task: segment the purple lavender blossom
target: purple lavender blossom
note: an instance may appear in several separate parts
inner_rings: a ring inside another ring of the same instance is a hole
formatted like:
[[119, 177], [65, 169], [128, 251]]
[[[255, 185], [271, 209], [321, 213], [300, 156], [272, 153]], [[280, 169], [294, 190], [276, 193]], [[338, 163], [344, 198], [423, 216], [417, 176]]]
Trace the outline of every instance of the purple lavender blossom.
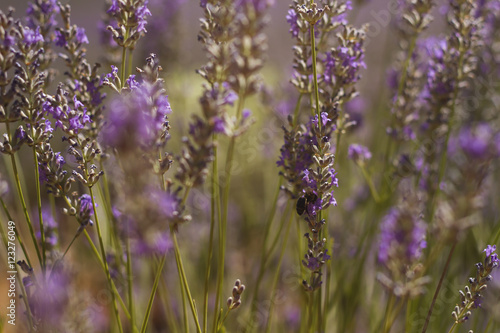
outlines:
[[80, 214], [85, 215], [91, 216], [94, 215], [94, 210], [92, 202], [92, 198], [87, 194], [83, 194], [80, 198]]
[[300, 31], [297, 21], [298, 19], [298, 15], [294, 9], [289, 9], [288, 13], [286, 17], [286, 20], [290, 26], [290, 30], [289, 31], [295, 39], [298, 35]]
[[426, 226], [419, 216], [413, 216], [410, 212], [397, 208], [392, 208], [383, 220], [380, 228], [381, 230], [379, 242], [379, 249], [378, 258], [381, 263], [388, 265], [390, 260], [394, 260], [396, 257], [405, 261], [409, 265], [420, 258], [422, 254], [422, 250], [426, 247], [425, 234], [426, 236]]
[[152, 15], [148, 8], [147, 9], [148, 0], [146, 0], [142, 6], [139, 6], [136, 10], [135, 14], [137, 18], [138, 24], [138, 28], [136, 29], [140, 32], [146, 32], [146, 31], [145, 27], [147, 23], [146, 16], [150, 16]]
[[55, 45], [60, 47], [64, 47], [67, 46], [67, 42], [68, 43], [65, 36], [60, 30], [56, 30], [55, 33]]
[[43, 42], [45, 40], [44, 39], [40, 32], [40, 27], [36, 27], [36, 31], [29, 28], [24, 28], [23, 30], [24, 38], [23, 40], [25, 44], [29, 46], [33, 46], [39, 42]]
[[495, 141], [499, 134], [493, 130], [488, 123], [482, 123], [472, 127], [465, 127], [458, 133], [457, 137], [451, 138], [448, 148], [448, 153], [452, 156], [461, 151], [470, 159], [473, 160], [485, 161], [499, 156], [500, 147], [499, 142]]
[[108, 116], [108, 127], [104, 129], [102, 135], [103, 143], [114, 147], [121, 146], [129, 143], [133, 145], [138, 144], [144, 147], [150, 146], [160, 139], [163, 132], [166, 128], [167, 115], [172, 112], [167, 96], [163, 95], [153, 99], [151, 98], [154, 88], [151, 84], [145, 82], [135, 88], [129, 93], [123, 96], [119, 96], [112, 101], [110, 105], [110, 112]]
[[89, 41], [85, 32], [85, 29], [81, 27], [78, 27], [76, 33], [75, 37], [77, 42], [81, 44], [89, 44]]
[[496, 263], [497, 267], [499, 265], [499, 261], [497, 253], [495, 253], [496, 249], [496, 245], [488, 245], [486, 249], [485, 249], [482, 251], [486, 253], [486, 261], [490, 260], [489, 261], [494, 264]]
[[357, 144], [351, 144], [348, 149], [348, 157], [354, 161], [358, 163], [359, 162], [363, 162], [367, 160], [371, 159], [372, 155], [368, 148], [364, 146]]

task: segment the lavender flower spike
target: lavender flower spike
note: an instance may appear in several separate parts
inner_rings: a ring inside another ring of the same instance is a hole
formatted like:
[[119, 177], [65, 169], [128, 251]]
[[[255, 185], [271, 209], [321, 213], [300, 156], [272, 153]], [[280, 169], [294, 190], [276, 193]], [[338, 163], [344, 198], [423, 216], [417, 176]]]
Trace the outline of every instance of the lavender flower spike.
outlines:
[[484, 251], [486, 255], [483, 263], [477, 263], [476, 266], [477, 269], [476, 276], [469, 278], [469, 286], [465, 286], [464, 291], [460, 291], [461, 298], [459, 304], [457, 304], [452, 314], [455, 321], [454, 325], [462, 323], [468, 320], [471, 314], [470, 310], [475, 309], [481, 306], [482, 297], [483, 297], [482, 293], [487, 287], [487, 283], [492, 279], [491, 274], [494, 268], [498, 267], [499, 261], [497, 253], [495, 253], [496, 249], [496, 245], [488, 245]]

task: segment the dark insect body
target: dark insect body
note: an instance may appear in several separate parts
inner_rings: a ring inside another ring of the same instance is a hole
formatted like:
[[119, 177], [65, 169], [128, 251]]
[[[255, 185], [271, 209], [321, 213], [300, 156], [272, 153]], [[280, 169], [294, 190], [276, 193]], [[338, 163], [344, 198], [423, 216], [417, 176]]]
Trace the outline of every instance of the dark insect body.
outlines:
[[306, 193], [297, 200], [296, 206], [296, 210], [298, 215], [302, 215], [306, 211], [309, 215], [308, 206], [311, 203], [315, 203], [318, 198], [318, 197], [315, 193], [311, 191], [307, 191]]

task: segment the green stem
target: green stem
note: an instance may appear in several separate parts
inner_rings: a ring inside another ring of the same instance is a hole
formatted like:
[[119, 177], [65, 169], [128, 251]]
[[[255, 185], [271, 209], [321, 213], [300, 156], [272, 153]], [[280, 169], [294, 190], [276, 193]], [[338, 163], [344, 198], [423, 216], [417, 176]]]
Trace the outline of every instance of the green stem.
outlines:
[[171, 235], [174, 243], [174, 247], [177, 266], [180, 273], [181, 273], [181, 277], [188, 300], [195, 322], [198, 333], [202, 332], [199, 322], [198, 316], [195, 304], [193, 299], [191, 295], [190, 289], [188, 284], [184, 268], [178, 245], [176, 234], [172, 230]]
[[[286, 212], [288, 212], [290, 205], [290, 201], [288, 201], [286, 207], [284, 211], [285, 212], [282, 216], [278, 230], [271, 244], [271, 246], [267, 251], [266, 248], [267, 239], [265, 239], [262, 250], [261, 255], [261, 260], [257, 280], [255, 284], [254, 291], [252, 298], [252, 305], [250, 317], [250, 320], [253, 320], [255, 314], [258, 309], [258, 300], [257, 302], [258, 293], [260, 289], [260, 285], [262, 281], [268, 262], [272, 255], [279, 241], [282, 237], [282, 231], [286, 221]], [[268, 220], [268, 224], [271, 224], [272, 218]], [[258, 327], [252, 324], [252, 328], [256, 328]]]
[[129, 75], [132, 74], [133, 66], [133, 50], [131, 49], [129, 49], [128, 59], [127, 72]]
[[[98, 260], [100, 265], [103, 270], [105, 269], [105, 265], [98, 250], [93, 242], [93, 241], [87, 231], [88, 230], [83, 230], [84, 234], [94, 254]], [[114, 281], [110, 281], [112, 282], [112, 291], [116, 296], [127, 319], [131, 320], [131, 316], [117, 289], [115, 283], [114, 285]], [[132, 327], [134, 332], [138, 332], [136, 327]]]
[[[41, 267], [43, 267], [43, 262], [36, 239], [34, 230], [29, 216], [28, 211], [22, 190], [19, 178], [19, 175], [16, 162], [13, 155], [11, 155], [11, 160], [12, 166], [14, 173], [16, 186], [21, 203], [26, 220], [30, 231], [31, 236], [37, 255]], [[37, 178], [35, 182], [40, 182]]]
[[[209, 247], [209, 251], [207, 261], [207, 268], [205, 277], [204, 296], [203, 323], [203, 332], [206, 333], [208, 328], [208, 308], [209, 288], [209, 284], [211, 269], [212, 258], [213, 256], [215, 220], [216, 220], [215, 215], [218, 201], [219, 203], [217, 186], [218, 176], [217, 149], [215, 144], [213, 149], [214, 159], [212, 167], [211, 196], [211, 222], [210, 226]], [[220, 224], [220, 209], [217, 209], [218, 215], [218, 221]], [[213, 134], [212, 142], [216, 142], [216, 134]]]
[[[159, 283], [163, 270], [164, 265], [166, 260], [167, 253], [165, 253], [162, 257], [157, 269], [153, 285], [148, 302], [148, 303], [144, 319], [141, 326], [141, 333], [145, 333], [146, 331], [148, 322], [156, 292], [158, 287]], [[133, 314], [132, 313], [133, 309], [132, 305], [130, 309], [131, 313], [131, 317], [133, 318]], [[131, 296], [129, 296], [129, 301], [131, 300]], [[129, 287], [131, 284], [129, 280], [129, 282]]]
[[393, 310], [396, 299], [393, 293], [391, 293], [389, 299], [388, 298], [385, 314], [384, 326], [383, 331], [384, 333], [388, 333], [391, 327], [390, 323], [389, 325], [391, 315]]
[[[22, 298], [24, 302], [27, 313], [28, 320], [29, 326], [29, 332], [33, 332], [33, 320], [32, 315], [27, 296], [22, 279], [20, 276], [18, 267], [15, 263], [16, 277], [19, 285], [21, 289]], [[6, 251], [8, 247], [7, 233], [5, 231], [3, 224], [4, 220], [0, 224], [0, 232], [2, 240], [4, 244]], [[5, 211], [9, 218], [9, 221], [14, 221], [10, 217], [10, 215], [7, 210], [5, 206], [4, 207]], [[16, 237], [17, 235], [17, 228], [15, 228]], [[4, 205], [3, 199], [1, 199], [2, 205]], [[24, 252], [24, 247], [23, 250]]]
[[[315, 40], [314, 29], [314, 25], [310, 23], [310, 34], [311, 42], [312, 58], [313, 72], [314, 88], [315, 96], [316, 110], [316, 114], [318, 118], [318, 125], [319, 131], [321, 134], [322, 128], [322, 124], [319, 105], [319, 93], [317, 75], [316, 52]], [[310, 2], [313, 3], [313, 1]]]
[[364, 165], [357, 163], [360, 168], [365, 179], [368, 185], [373, 198], [374, 198], [375, 202], [378, 203], [381, 201], [380, 197], [373, 183], [373, 182]]
[[[70, 243], [67, 247], [60, 260], [63, 260], [65, 256], [69, 250], [72, 245], [73, 245], [74, 241], [78, 238], [79, 234], [78, 232], [77, 232]], [[54, 262], [54, 268], [55, 266], [56, 262], [55, 264]]]
[[[121, 66], [121, 87], [119, 88], [123, 88], [125, 86], [126, 68], [126, 59], [127, 49], [126, 47], [122, 47], [122, 51]], [[125, 34], [128, 35], [128, 34], [129, 33]]]
[[[29, 266], [32, 267], [31, 261], [30, 261], [28, 253], [22, 240], [16, 228], [15, 231], [15, 235], [18, 242], [21, 247], [23, 253]], [[12, 217], [6, 206], [4, 201], [3, 198], [0, 197], [0, 202], [5, 213], [9, 221], [13, 221]]]
[[[130, 249], [130, 239], [127, 234], [125, 243], [126, 243], [127, 267], [128, 296], [128, 305], [130, 314], [130, 318], [131, 326], [135, 328], [135, 314], [134, 307], [133, 286], [132, 263], [132, 257]], [[159, 268], [160, 272], [156, 274], [161, 276], [161, 271], [163, 268], [163, 262], [164, 264], [166, 253]], [[157, 284], [155, 279], [156, 286], [153, 287], [154, 291], [156, 291]]]
[[[222, 198], [222, 216], [221, 223], [219, 226], [219, 260], [217, 280], [215, 306], [214, 308], [216, 312], [214, 317], [213, 330], [215, 332], [217, 327], [218, 315], [217, 315], [219, 307], [224, 277], [224, 270], [226, 246], [226, 237], [227, 221], [230, 186], [231, 173], [234, 156], [234, 153], [236, 137], [232, 136], [230, 141], [226, 157], [225, 172], [225, 181]], [[240, 97], [238, 103], [236, 117], [238, 121], [241, 117], [241, 113], [244, 105], [245, 97], [240, 93]], [[245, 91], [243, 88], [241, 91]]]
[[274, 300], [276, 296], [276, 290], [278, 283], [279, 276], [282, 263], [288, 240], [290, 229], [292, 223], [293, 217], [293, 209], [290, 213], [290, 215], [282, 246], [282, 248], [279, 259], [277, 268], [276, 269], [274, 279], [272, 285], [271, 294], [272, 292], [271, 301], [267, 322], [265, 333], [270, 333], [272, 318], [275, 302]]
[[[37, 206], [39, 218], [39, 226], [41, 238], [42, 263], [42, 271], [45, 275], [46, 264], [45, 233], [43, 222], [41, 195], [39, 176], [38, 161], [35, 145], [34, 144], [32, 148], [35, 167], [35, 184], [37, 200]], [[33, 129], [31, 126], [31, 136], [34, 137]]]
[[170, 300], [169, 294], [165, 281], [165, 279], [162, 279], [160, 284], [159, 287], [159, 295], [165, 309], [166, 314], [166, 318], [168, 332], [172, 332], [175, 333], [179, 332], [178, 324], [176, 318], [176, 317], [173, 312]]
[[[89, 186], [89, 192], [92, 202], [95, 220], [99, 243], [101, 248], [101, 254], [105, 272], [108, 283], [111, 290], [113, 284], [110, 273], [108, 264], [106, 258], [107, 258], [103, 240], [96, 206], [94, 197], [92, 189], [92, 186]], [[123, 330], [120, 319], [117, 306], [115, 294], [111, 292], [113, 306], [113, 310], [116, 321], [118, 325], [119, 332], [123, 333]]]
[[294, 129], [297, 125], [297, 123], [299, 116], [299, 112], [300, 108], [301, 100], [304, 94], [302, 93], [300, 93], [294, 110], [293, 125]]
[[438, 295], [443, 282], [450, 263], [451, 262], [451, 258], [457, 244], [457, 240], [456, 242], [455, 240], [451, 248], [445, 265], [442, 272], [439, 282], [437, 286], [427, 315], [422, 332], [423, 333], [425, 333], [429, 324], [433, 309]]

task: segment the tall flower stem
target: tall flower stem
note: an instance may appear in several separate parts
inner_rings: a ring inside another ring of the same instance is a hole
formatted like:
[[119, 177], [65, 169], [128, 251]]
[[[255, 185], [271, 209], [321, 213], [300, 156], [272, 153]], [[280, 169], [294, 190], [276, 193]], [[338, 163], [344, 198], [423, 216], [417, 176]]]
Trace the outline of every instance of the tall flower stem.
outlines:
[[[268, 229], [265, 238], [261, 254], [261, 260], [258, 273], [257, 280], [255, 284], [254, 290], [252, 298], [252, 305], [251, 312], [249, 317], [252, 323], [250, 332], [259, 327], [253, 321], [254, 316], [258, 309], [258, 300], [257, 300], [259, 289], [260, 291], [260, 285], [264, 276], [268, 262], [277, 245], [279, 240], [283, 237], [282, 232], [284, 225], [286, 221], [286, 212], [288, 212], [290, 206], [290, 202], [288, 202], [284, 210], [277, 233], [272, 241], [271, 246], [267, 250], [267, 243], [268, 233], [270, 233], [270, 228], [265, 228]], [[270, 225], [273, 219], [275, 208], [273, 208], [273, 212], [269, 218], [266, 224]], [[280, 193], [278, 191], [277, 195]]]
[[[162, 273], [164, 265], [166, 260], [167, 252], [161, 257], [161, 258], [160, 262], [156, 271], [156, 273], [153, 285], [148, 302], [144, 319], [141, 326], [141, 333], [145, 333], [146, 331], [149, 318], [153, 303], [155, 296], [159, 283]], [[133, 315], [131, 314], [131, 318], [133, 318]], [[130, 287], [131, 283], [129, 283]]]
[[[37, 200], [37, 205], [39, 220], [39, 226], [41, 238], [42, 265], [42, 271], [45, 275], [46, 263], [45, 236], [45, 232], [43, 222], [42, 208], [41, 197], [40, 182], [38, 164], [38, 159], [35, 145], [33, 145], [32, 149], [35, 168], [35, 185]], [[34, 131], [32, 126], [31, 129], [31, 136], [34, 137]]]
[[388, 300], [387, 301], [385, 313], [383, 323], [383, 332], [386, 333], [390, 330], [389, 322], [390, 320], [391, 314], [393, 310], [396, 299], [396, 298], [393, 293], [391, 293]]
[[[266, 328], [265, 333], [269, 333], [271, 328], [272, 318], [274, 310], [276, 291], [280, 274], [281, 265], [283, 260], [284, 254], [286, 249], [291, 226], [293, 218], [293, 209], [290, 213], [289, 219], [286, 230], [279, 259], [278, 264], [275, 271], [275, 275], [273, 281], [271, 289], [271, 302], [268, 315]], [[287, 209], [284, 213], [286, 214]]]
[[16, 186], [23, 210], [28, 226], [31, 236], [37, 255], [41, 267], [43, 267], [43, 261], [36, 239], [35, 234], [31, 220], [29, 216], [28, 211], [20, 183], [19, 174], [14, 156], [10, 154], [11, 158], [11, 162], [14, 174]]
[[170, 232], [174, 243], [174, 248], [178, 269], [181, 275], [182, 283], [183, 283], [186, 294], [196, 325], [197, 333], [203, 333], [200, 326], [198, 317], [196, 307], [189, 288], [184, 268], [182, 260], [180, 254], [177, 238], [175, 232]]
[[[18, 281], [18, 285], [20, 286], [21, 290], [22, 298], [24, 302], [28, 319], [29, 329], [30, 333], [33, 331], [33, 319], [30, 307], [29, 308], [29, 303], [22, 279], [19, 273], [18, 267], [19, 266], [15, 265], [16, 277]], [[5, 249], [7, 249], [9, 245], [8, 246], [7, 234], [4, 228], [3, 220], [0, 224], [0, 232], [2, 240], [4, 244]], [[3, 207], [10, 222], [12, 219], [4, 204], [3, 199], [0, 198]], [[16, 233], [17, 238], [17, 229], [14, 229]], [[24, 252], [24, 246], [23, 249]]]
[[[113, 283], [111, 277], [108, 264], [106, 258], [107, 258], [103, 240], [100, 225], [96, 207], [95, 201], [93, 193], [92, 186], [89, 186], [89, 192], [92, 202], [93, 207], [98, 238], [101, 249], [101, 254], [104, 266], [105, 273], [107, 278], [110, 289], [112, 290]], [[113, 310], [116, 321], [118, 326], [119, 332], [123, 333], [123, 330], [121, 322], [118, 311], [115, 294], [114, 292], [111, 292], [113, 306]]]
[[[105, 265], [103, 260], [102, 259], [98, 249], [96, 247], [92, 239], [86, 230], [83, 231], [83, 232], [94, 254], [98, 260], [100, 265], [103, 270], [105, 269]], [[115, 282], [111, 280], [111, 284], [112, 292], [117, 298], [124, 313], [127, 318], [127, 319], [131, 320], [131, 317], [126, 305], [125, 304], [114, 283]], [[133, 332], [138, 332], [136, 327], [133, 327]]]
[[[226, 155], [225, 174], [225, 183], [223, 184], [222, 207], [222, 218], [219, 227], [219, 255], [218, 259], [219, 261], [216, 291], [215, 310], [213, 326], [213, 331], [215, 332], [217, 328], [217, 323], [219, 315], [219, 306], [221, 297], [222, 287], [224, 279], [225, 252], [226, 248], [226, 237], [227, 221], [230, 186], [231, 173], [233, 162], [236, 137], [232, 136], [230, 140], [228, 150]], [[241, 89], [237, 107], [236, 118], [238, 120], [240, 119], [245, 99], [241, 92], [245, 91], [245, 89]]]
[[438, 295], [443, 282], [450, 263], [451, 262], [451, 258], [457, 244], [457, 240], [456, 242], [455, 240], [450, 250], [446, 263], [444, 267], [439, 281], [434, 294], [428, 313], [421, 333], [425, 333], [429, 324], [433, 309]]
[[[316, 114], [318, 118], [318, 125], [319, 131], [321, 134], [322, 130], [322, 125], [320, 113], [319, 100], [319, 92], [317, 76], [317, 60], [315, 40], [314, 29], [314, 25], [310, 23], [310, 33], [311, 43], [312, 59], [313, 73], [314, 89], [314, 93], [316, 110]], [[312, 0], [311, 5], [314, 1]]]
[[[213, 149], [214, 156], [214, 160], [212, 165], [211, 194], [211, 222], [210, 226], [209, 247], [209, 251], [207, 261], [207, 268], [205, 277], [204, 296], [203, 321], [203, 332], [206, 333], [208, 325], [208, 309], [209, 287], [209, 282], [211, 269], [211, 265], [213, 254], [215, 227], [216, 218], [215, 213], [217, 210], [217, 218], [218, 224], [220, 224], [221, 216], [220, 207], [219, 192], [217, 187], [218, 177], [217, 149], [216, 144]], [[212, 142], [216, 142], [216, 134], [213, 134]]]
[[[126, 249], [127, 261], [126, 266], [127, 274], [128, 296], [128, 305], [131, 319], [130, 317], [131, 326], [135, 328], [135, 314], [134, 307], [133, 286], [132, 263], [132, 258], [130, 248], [130, 239], [128, 236], [125, 242], [126, 244]], [[152, 288], [156, 291], [156, 287]], [[162, 268], [162, 266], [160, 263], [160, 267]]]
[[[28, 253], [24, 244], [16, 228], [15, 231], [15, 235], [18, 242], [29, 266], [32, 267], [31, 261], [30, 261]], [[9, 221], [13, 221], [13, 219], [3, 199], [3, 198], [0, 197], [0, 203]], [[3, 231], [2, 236], [6, 235]]]

